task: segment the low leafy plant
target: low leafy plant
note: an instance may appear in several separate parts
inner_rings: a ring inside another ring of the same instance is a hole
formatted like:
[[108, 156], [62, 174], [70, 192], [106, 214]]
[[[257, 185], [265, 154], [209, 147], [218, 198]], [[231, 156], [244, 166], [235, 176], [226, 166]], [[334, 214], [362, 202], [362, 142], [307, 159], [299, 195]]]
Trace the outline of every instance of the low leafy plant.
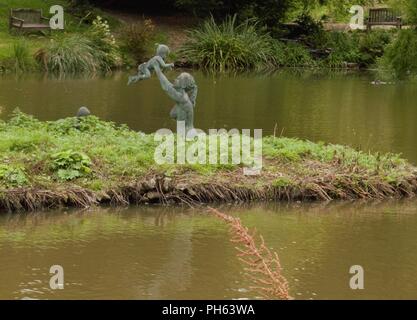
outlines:
[[73, 117], [62, 119], [56, 121], [48, 122], [47, 130], [54, 134], [66, 135], [72, 133], [83, 132], [90, 133], [95, 133], [99, 134], [103, 132], [107, 132], [116, 129], [116, 125], [112, 122], [107, 122], [101, 121], [98, 117], [94, 116], [90, 116], [86, 117], [77, 118]]
[[31, 115], [21, 112], [19, 108], [15, 108], [12, 113], [9, 122], [8, 120], [9, 125], [19, 127], [23, 127], [30, 128], [39, 124], [40, 122], [39, 120], [35, 118]]
[[90, 158], [84, 153], [71, 150], [66, 150], [52, 155], [52, 161], [53, 159], [52, 168], [56, 174], [59, 180], [66, 181], [70, 181], [87, 175], [91, 173], [91, 168], [92, 163]]
[[286, 177], [281, 177], [277, 179], [272, 183], [273, 186], [277, 188], [281, 188], [288, 187], [294, 184], [294, 183], [290, 178]]
[[7, 187], [20, 187], [26, 185], [28, 182], [28, 180], [25, 172], [23, 168], [17, 167], [13, 167], [9, 165], [1, 164], [0, 165], [0, 184], [2, 183], [3, 184]]

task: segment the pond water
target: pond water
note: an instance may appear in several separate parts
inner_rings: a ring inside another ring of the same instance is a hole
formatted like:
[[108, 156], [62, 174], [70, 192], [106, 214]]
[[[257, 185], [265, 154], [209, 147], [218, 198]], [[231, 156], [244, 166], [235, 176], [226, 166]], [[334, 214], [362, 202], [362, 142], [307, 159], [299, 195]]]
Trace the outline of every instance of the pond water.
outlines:
[[[153, 207], [132, 207], [123, 209], [97, 208], [86, 211], [57, 211], [28, 214], [0, 215], [0, 299], [50, 299], [59, 298], [82, 299], [235, 299], [256, 298], [257, 294], [249, 290], [250, 285], [243, 274], [243, 267], [238, 260], [226, 226], [200, 209]], [[226, 212], [240, 217], [246, 226], [257, 229], [268, 245], [278, 253], [293, 296], [299, 299], [312, 299], [417, 298], [417, 200], [374, 203], [259, 204], [221, 208]], [[369, 84], [373, 79], [370, 74], [299, 74], [283, 71], [271, 75], [207, 76], [199, 72], [194, 72], [200, 90], [196, 112], [196, 126], [203, 129], [215, 128], [264, 129], [264, 134], [275, 134], [350, 145], [360, 148], [403, 153], [404, 157], [417, 164], [417, 150], [414, 139], [417, 135], [417, 86], [408, 82], [377, 86]], [[0, 117], [4, 118], [16, 107], [43, 120], [53, 120], [73, 115], [81, 105], [86, 105], [101, 118], [127, 124], [134, 129], [149, 132], [165, 127], [174, 129], [174, 123], [167, 117], [172, 103], [162, 92], [156, 78], [130, 87], [126, 86], [127, 74], [119, 73], [105, 78], [83, 79], [52, 79], [38, 75], [21, 77], [7, 76], [0, 78]], [[49, 288], [49, 268], [53, 265], [63, 265], [65, 273], [65, 289], [54, 291]], [[350, 290], [349, 285], [349, 267], [360, 264], [365, 270], [365, 290]]]
[[[123, 209], [92, 209], [88, 211], [52, 212], [23, 215], [4, 215], [0, 217], [0, 298], [15, 299], [29, 298], [44, 299], [233, 299], [257, 298], [257, 294], [249, 290], [250, 285], [243, 273], [243, 266], [238, 260], [226, 226], [221, 221], [202, 210], [180, 208], [132, 207]], [[302, 204], [262, 204], [221, 209], [227, 213], [238, 215], [246, 226], [256, 229], [265, 238], [266, 244], [278, 253], [293, 296], [298, 299], [362, 299], [366, 298], [395, 299], [417, 298], [417, 207], [415, 201], [364, 203]], [[351, 290], [349, 286], [349, 268], [353, 265], [362, 265], [365, 273], [365, 290]], [[65, 284], [64, 290], [50, 290], [49, 285], [49, 267], [59, 264], [64, 268]]]

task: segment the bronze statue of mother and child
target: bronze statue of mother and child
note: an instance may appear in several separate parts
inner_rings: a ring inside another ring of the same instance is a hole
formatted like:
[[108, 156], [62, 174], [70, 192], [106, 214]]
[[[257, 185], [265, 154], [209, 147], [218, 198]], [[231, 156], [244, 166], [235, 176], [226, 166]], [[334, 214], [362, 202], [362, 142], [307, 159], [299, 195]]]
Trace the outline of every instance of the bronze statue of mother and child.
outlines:
[[171, 118], [177, 121], [181, 121], [185, 122], [185, 133], [188, 138], [192, 138], [197, 134], [193, 124], [194, 120], [194, 108], [195, 108], [198, 89], [193, 76], [185, 72], [180, 74], [173, 83], [168, 80], [162, 71], [164, 69], [170, 69], [174, 67], [174, 63], [166, 64], [165, 60], [171, 50], [165, 45], [161, 44], [157, 46], [157, 54], [147, 62], [143, 63], [139, 65], [137, 75], [129, 77], [128, 85], [143, 80], [151, 78], [151, 73], [153, 70], [159, 79], [162, 88], [167, 94], [176, 103], [170, 113]]

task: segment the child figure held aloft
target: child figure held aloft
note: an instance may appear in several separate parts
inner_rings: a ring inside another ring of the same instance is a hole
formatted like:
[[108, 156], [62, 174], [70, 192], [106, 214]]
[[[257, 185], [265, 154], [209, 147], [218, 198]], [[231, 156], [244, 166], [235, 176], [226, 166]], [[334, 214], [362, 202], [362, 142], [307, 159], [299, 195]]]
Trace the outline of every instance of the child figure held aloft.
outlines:
[[174, 67], [174, 63], [166, 64], [164, 60], [168, 55], [170, 53], [170, 49], [165, 45], [161, 44], [157, 46], [157, 54], [147, 62], [141, 64], [138, 68], [138, 74], [134, 76], [129, 77], [128, 85], [135, 83], [140, 80], [149, 79], [151, 76], [151, 72], [154, 68], [152, 67], [156, 64], [159, 65], [161, 69], [172, 68]]

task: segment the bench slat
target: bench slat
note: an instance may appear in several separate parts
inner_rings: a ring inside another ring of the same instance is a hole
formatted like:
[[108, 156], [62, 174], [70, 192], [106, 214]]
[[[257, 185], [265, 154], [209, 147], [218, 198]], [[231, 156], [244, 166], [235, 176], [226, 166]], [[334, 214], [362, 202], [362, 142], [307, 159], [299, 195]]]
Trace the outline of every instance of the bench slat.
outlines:
[[398, 17], [395, 11], [389, 8], [372, 8], [370, 9], [369, 10], [369, 17], [367, 21], [368, 30], [374, 25], [392, 25], [401, 28], [402, 24], [401, 18]]
[[50, 29], [49, 24], [45, 23], [46, 18], [43, 16], [42, 9], [32, 9], [20, 8], [18, 9], [11, 9], [10, 11], [9, 24], [10, 28], [25, 29]]

